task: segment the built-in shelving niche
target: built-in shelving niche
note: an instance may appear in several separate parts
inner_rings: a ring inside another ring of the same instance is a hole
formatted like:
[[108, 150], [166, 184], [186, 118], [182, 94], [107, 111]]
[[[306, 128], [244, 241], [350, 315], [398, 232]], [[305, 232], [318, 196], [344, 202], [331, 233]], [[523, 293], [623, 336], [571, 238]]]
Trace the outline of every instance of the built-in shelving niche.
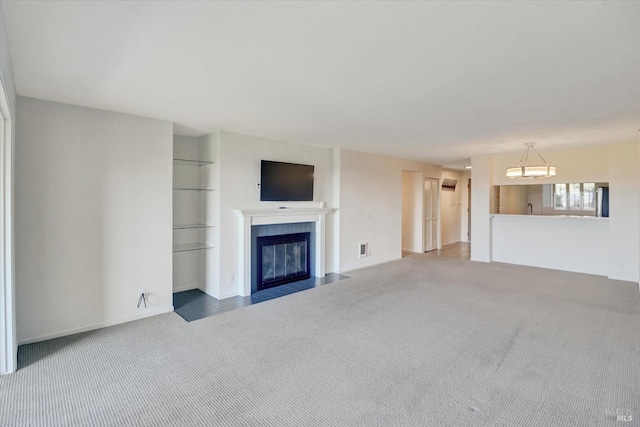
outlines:
[[215, 220], [210, 208], [215, 187], [213, 169], [216, 163], [210, 158], [211, 148], [206, 145], [207, 141], [199, 138], [182, 136], [174, 136], [173, 182], [173, 282], [174, 292], [197, 288], [207, 291], [206, 275], [207, 267], [211, 265], [214, 247]]

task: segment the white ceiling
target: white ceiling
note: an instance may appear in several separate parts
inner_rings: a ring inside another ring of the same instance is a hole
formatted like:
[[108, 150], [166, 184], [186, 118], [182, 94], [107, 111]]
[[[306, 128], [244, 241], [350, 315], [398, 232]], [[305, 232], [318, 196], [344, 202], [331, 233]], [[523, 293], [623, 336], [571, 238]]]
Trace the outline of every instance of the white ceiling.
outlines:
[[476, 155], [524, 151], [523, 142], [536, 141], [540, 152], [566, 147], [638, 140], [640, 124], [640, 2], [292, 2], [70, 1], [4, 1], [6, 21], [18, 94], [27, 96], [175, 121], [180, 133], [198, 135], [220, 129], [290, 141], [352, 149], [455, 166]]

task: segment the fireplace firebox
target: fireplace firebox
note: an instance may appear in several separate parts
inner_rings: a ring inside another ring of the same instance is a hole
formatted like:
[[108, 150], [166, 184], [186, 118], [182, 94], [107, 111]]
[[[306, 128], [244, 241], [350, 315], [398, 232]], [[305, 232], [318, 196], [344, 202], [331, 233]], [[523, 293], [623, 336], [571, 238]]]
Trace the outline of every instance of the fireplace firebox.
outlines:
[[310, 277], [310, 232], [257, 237], [257, 291], [308, 278]]

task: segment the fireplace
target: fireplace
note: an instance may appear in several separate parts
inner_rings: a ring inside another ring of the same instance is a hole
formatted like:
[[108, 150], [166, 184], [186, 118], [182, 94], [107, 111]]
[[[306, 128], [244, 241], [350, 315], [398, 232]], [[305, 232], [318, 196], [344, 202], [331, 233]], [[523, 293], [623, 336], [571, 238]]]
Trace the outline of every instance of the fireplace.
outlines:
[[310, 232], [298, 233], [257, 237], [257, 291], [308, 278], [310, 277]]
[[238, 293], [242, 296], [248, 296], [257, 290], [257, 267], [256, 263], [257, 255], [256, 251], [257, 243], [253, 236], [255, 230], [263, 226], [275, 226], [280, 225], [289, 227], [294, 224], [309, 223], [309, 229], [300, 229], [292, 230], [286, 229], [276, 233], [269, 232], [269, 235], [278, 235], [311, 231], [311, 240], [309, 244], [311, 248], [310, 257], [311, 268], [310, 275], [317, 277], [325, 277], [325, 217], [333, 209], [321, 207], [325, 204], [319, 201], [318, 207], [289, 207], [254, 209], [240, 209], [234, 211], [239, 218], [238, 255], [242, 263], [237, 275]]

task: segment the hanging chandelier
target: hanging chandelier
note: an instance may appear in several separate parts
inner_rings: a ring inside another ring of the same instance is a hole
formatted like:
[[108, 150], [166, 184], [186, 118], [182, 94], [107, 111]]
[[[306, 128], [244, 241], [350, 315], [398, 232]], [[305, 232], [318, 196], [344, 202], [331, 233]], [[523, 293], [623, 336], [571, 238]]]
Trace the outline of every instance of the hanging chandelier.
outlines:
[[[518, 165], [514, 167], [510, 167], [506, 169], [506, 178], [532, 178], [551, 177], [556, 175], [556, 168], [549, 165], [534, 147], [535, 143], [530, 141], [529, 143], [525, 143], [526, 149], [522, 156]], [[543, 165], [529, 165], [527, 164], [530, 151], [534, 151], [543, 163]]]

